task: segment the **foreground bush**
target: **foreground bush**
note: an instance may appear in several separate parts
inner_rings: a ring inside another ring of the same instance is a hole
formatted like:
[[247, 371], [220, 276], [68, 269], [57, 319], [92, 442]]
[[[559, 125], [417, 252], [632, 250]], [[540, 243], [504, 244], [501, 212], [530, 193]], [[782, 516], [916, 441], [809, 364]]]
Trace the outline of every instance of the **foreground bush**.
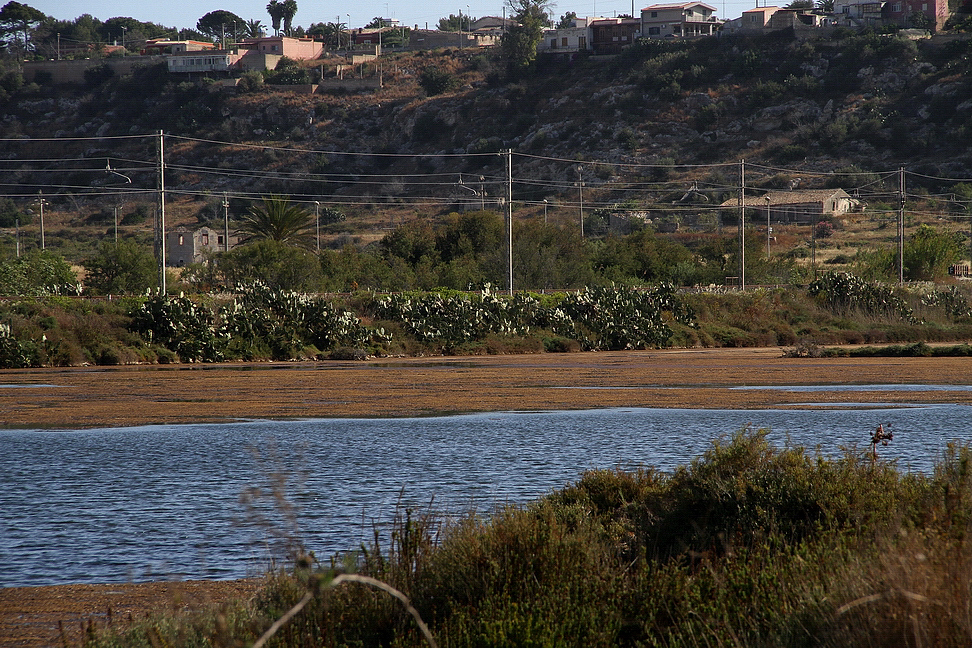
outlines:
[[903, 474], [894, 466], [851, 451], [839, 459], [826, 459], [797, 448], [779, 450], [769, 445], [763, 432], [745, 431], [715, 444], [704, 456], [674, 472], [602, 470], [587, 472], [576, 482], [526, 507], [507, 507], [488, 517], [474, 516], [446, 524], [429, 512], [403, 511], [387, 543], [376, 534], [374, 545], [322, 567], [311, 555], [299, 558], [293, 572], [275, 574], [251, 606], [179, 623], [154, 619], [87, 643], [94, 646], [248, 645], [305, 595], [307, 605], [268, 640], [271, 646], [423, 646], [429, 644], [404, 606], [384, 591], [360, 582], [328, 587], [344, 569], [379, 580], [408, 597], [440, 646], [967, 646], [972, 635], [969, 532], [972, 521], [972, 449], [950, 446], [932, 476]]
[[[258, 281], [238, 284], [235, 297], [155, 295], [104, 300], [70, 300], [51, 296], [0, 301], [0, 324], [5, 324], [6, 351], [0, 355], [0, 368], [141, 362], [196, 362], [310, 359], [362, 359], [376, 355], [478, 354], [589, 351], [681, 347], [795, 346], [801, 356], [820, 354], [819, 345], [942, 342], [972, 338], [972, 307], [966, 287], [896, 289], [837, 272], [814, 284], [809, 292], [790, 289], [760, 289], [744, 292], [679, 292], [670, 283], [641, 288], [596, 286], [573, 292], [544, 294], [519, 292], [512, 299], [486, 288], [478, 292], [438, 291], [379, 295], [361, 292], [348, 296], [326, 296], [282, 290]], [[923, 345], [908, 344], [909, 354], [937, 355]]]

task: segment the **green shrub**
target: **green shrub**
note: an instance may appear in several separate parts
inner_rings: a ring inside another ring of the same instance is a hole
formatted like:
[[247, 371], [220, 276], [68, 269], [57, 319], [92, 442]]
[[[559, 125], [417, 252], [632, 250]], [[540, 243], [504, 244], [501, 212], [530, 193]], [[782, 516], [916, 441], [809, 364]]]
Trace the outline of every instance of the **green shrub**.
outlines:
[[0, 295], [11, 296], [76, 295], [80, 293], [80, 286], [71, 268], [63, 258], [49, 251], [31, 250], [22, 256], [0, 263]]
[[458, 77], [454, 74], [434, 66], [429, 66], [424, 69], [420, 75], [419, 79], [419, 83], [425, 93], [429, 96], [434, 96], [448, 92], [458, 87], [459, 83]]

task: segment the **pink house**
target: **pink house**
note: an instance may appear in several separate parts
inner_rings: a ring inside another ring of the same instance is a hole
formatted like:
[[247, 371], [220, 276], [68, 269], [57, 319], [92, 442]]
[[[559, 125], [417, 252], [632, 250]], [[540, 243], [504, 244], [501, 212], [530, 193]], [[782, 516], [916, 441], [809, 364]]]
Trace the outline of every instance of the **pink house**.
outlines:
[[324, 48], [324, 43], [310, 38], [294, 38], [283, 36], [268, 36], [259, 38], [244, 39], [239, 45], [240, 49], [245, 49], [262, 54], [285, 56], [295, 60], [312, 60], [320, 57]]
[[739, 29], [744, 30], [756, 29], [761, 30], [768, 24], [771, 18], [779, 9], [779, 7], [773, 6], [765, 6], [763, 7], [758, 7], [743, 12], [741, 18]]

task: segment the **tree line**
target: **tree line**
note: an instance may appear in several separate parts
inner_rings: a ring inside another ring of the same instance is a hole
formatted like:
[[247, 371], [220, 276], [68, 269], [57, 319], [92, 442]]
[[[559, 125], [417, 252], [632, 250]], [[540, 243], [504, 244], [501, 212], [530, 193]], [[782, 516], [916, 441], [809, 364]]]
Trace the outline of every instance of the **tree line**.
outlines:
[[[345, 215], [332, 207], [313, 214], [285, 196], [271, 195], [251, 206], [236, 227], [244, 242], [228, 252], [209, 252], [205, 261], [189, 264], [169, 283], [191, 293], [218, 292], [257, 282], [279, 289], [306, 292], [398, 291], [443, 289], [470, 290], [508, 285], [510, 252], [505, 217], [491, 210], [452, 212], [437, 218], [421, 218], [402, 224], [375, 243], [365, 246], [334, 236], [322, 250], [317, 232], [334, 233]], [[633, 220], [627, 233], [608, 232], [597, 237], [582, 237], [579, 228], [544, 222], [544, 218], [514, 219], [512, 257], [515, 289], [546, 291], [608, 285], [640, 286], [661, 283], [683, 286], [726, 285], [739, 268], [739, 242], [734, 233], [700, 232], [672, 234], [657, 233], [650, 224]], [[83, 294], [96, 295], [140, 294], [157, 286], [158, 265], [149, 244], [132, 239], [102, 241], [97, 251], [81, 261], [84, 271], [80, 282], [67, 262], [56, 254], [36, 250], [0, 264], [0, 295]], [[904, 279], [931, 281], [946, 277], [950, 266], [962, 258], [965, 243], [958, 233], [922, 225], [904, 242]], [[808, 264], [804, 245], [768, 259], [762, 237], [747, 236], [745, 254], [748, 283], [755, 285], [805, 285], [811, 282], [817, 269]], [[855, 273], [870, 280], [895, 281], [898, 271], [897, 251], [885, 249], [840, 260]], [[587, 232], [596, 231], [597, 211], [587, 217]], [[822, 236], [832, 224], [825, 218], [816, 227]]]

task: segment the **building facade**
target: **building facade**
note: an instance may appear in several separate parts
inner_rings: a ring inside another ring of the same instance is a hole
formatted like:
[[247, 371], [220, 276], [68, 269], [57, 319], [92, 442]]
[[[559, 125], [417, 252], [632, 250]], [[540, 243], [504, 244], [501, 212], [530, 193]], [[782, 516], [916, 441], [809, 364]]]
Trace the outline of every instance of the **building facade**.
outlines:
[[617, 54], [624, 48], [634, 43], [637, 38], [642, 37], [641, 20], [636, 18], [603, 18], [593, 20], [589, 27], [590, 31], [591, 47], [595, 54]]
[[714, 35], [719, 29], [721, 23], [715, 16], [715, 7], [699, 2], [685, 2], [673, 4], [655, 4], [641, 10], [640, 31], [643, 36], [649, 38], [678, 38]]
[[239, 236], [230, 233], [228, 247], [226, 242], [225, 233], [205, 226], [192, 231], [182, 228], [166, 232], [166, 265], [170, 267], [183, 267], [191, 263], [200, 263], [205, 261], [207, 253], [214, 253], [233, 249], [239, 242]]

